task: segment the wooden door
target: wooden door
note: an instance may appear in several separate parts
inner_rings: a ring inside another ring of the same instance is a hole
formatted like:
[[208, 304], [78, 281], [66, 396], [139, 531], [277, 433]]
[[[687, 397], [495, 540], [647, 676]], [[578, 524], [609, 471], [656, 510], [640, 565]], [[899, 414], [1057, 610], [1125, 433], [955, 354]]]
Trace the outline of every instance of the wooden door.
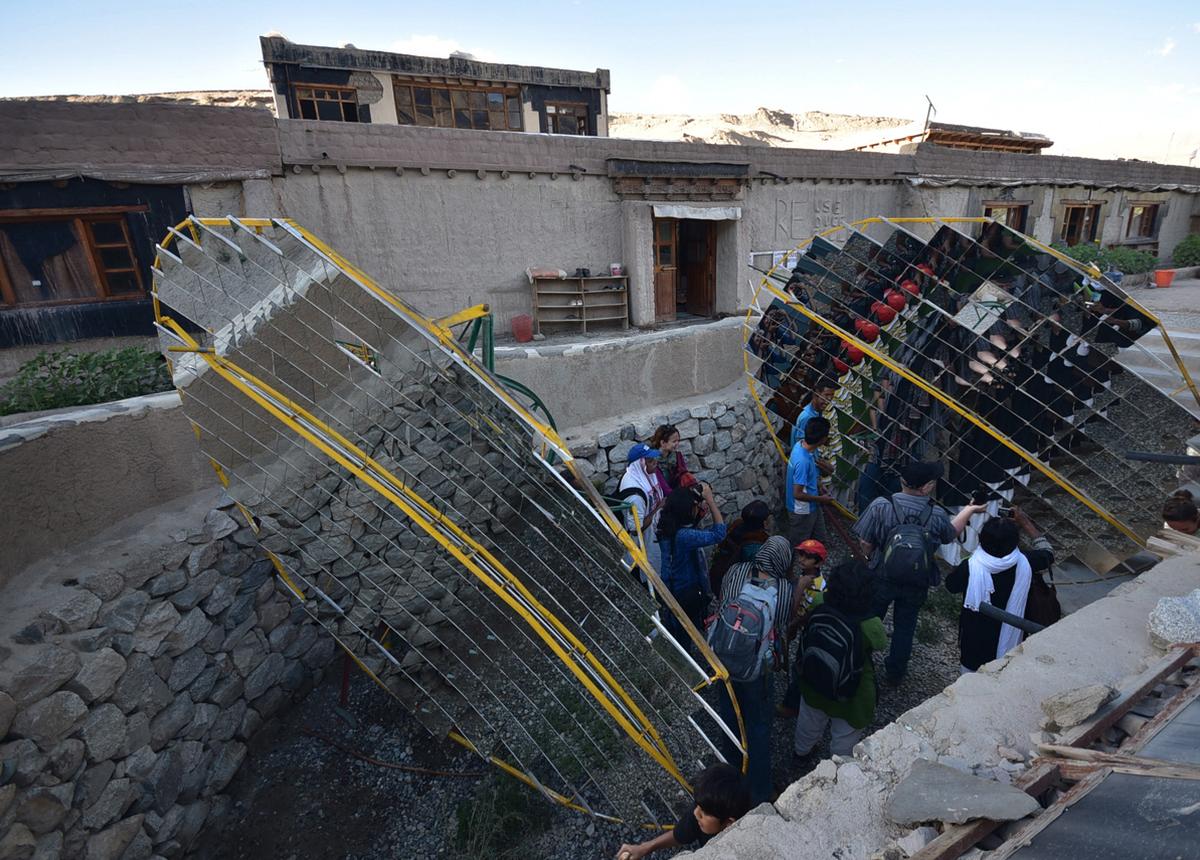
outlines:
[[715, 223], [711, 221], [688, 221], [686, 225], [687, 241], [687, 249], [680, 248], [681, 254], [687, 261], [687, 285], [686, 308], [687, 312], [698, 316], [709, 317], [713, 315], [715, 304]]
[[654, 218], [653, 222], [654, 282], [655, 304], [655, 321], [673, 321], [676, 316], [676, 291], [678, 279], [678, 222], [673, 219], [662, 219]]

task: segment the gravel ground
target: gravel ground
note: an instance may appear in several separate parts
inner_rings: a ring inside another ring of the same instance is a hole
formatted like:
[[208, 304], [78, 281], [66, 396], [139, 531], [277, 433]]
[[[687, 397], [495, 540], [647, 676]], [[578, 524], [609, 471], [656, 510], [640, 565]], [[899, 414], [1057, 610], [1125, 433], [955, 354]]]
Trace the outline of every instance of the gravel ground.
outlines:
[[[340, 679], [336, 670], [329, 679], [280, 720], [275, 731], [255, 744], [231, 789], [235, 801], [226, 827], [203, 834], [195, 856], [204, 860], [339, 858], [343, 860], [380, 860], [403, 857], [492, 858], [611, 858], [620, 842], [646, 839], [646, 832], [595, 820], [545, 801], [450, 742], [434, 740], [385, 693], [359, 672], [352, 673], [348, 709], [337, 707]], [[875, 729], [940, 691], [958, 675], [954, 623], [933, 610], [933, 600], [923, 612], [908, 679], [898, 688], [881, 687]], [[777, 719], [774, 738], [775, 779], [780, 788], [807, 772], [792, 763], [791, 722]], [[321, 734], [348, 749], [385, 762], [468, 775], [435, 777], [366, 762], [306, 732]], [[785, 683], [776, 683], [776, 696], [782, 697]], [[460, 814], [468, 824], [460, 829]]]

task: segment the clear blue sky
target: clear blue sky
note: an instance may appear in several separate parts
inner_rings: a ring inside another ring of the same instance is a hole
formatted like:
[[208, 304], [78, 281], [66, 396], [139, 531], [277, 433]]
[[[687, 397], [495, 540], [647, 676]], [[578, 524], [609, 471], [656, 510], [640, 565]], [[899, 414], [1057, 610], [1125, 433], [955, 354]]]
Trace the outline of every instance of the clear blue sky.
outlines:
[[64, 93], [125, 93], [192, 89], [265, 88], [257, 36], [275, 29], [294, 41], [442, 55], [459, 48], [487, 59], [572, 68], [612, 70], [612, 111], [715, 113], [746, 112], [763, 105], [798, 112], [812, 109], [920, 118], [928, 92], [944, 121], [1043, 131], [1061, 144], [1055, 151], [1111, 157], [1118, 155], [1184, 162], [1200, 144], [1200, 2], [1193, 0], [995, 2], [983, 4], [865, 0], [857, 3], [708, 2], [664, 3], [578, 0], [496, 3], [315, 2], [262, 0], [99, 4], [53, 0], [3, 0], [6, 44], [0, 55], [0, 96]]

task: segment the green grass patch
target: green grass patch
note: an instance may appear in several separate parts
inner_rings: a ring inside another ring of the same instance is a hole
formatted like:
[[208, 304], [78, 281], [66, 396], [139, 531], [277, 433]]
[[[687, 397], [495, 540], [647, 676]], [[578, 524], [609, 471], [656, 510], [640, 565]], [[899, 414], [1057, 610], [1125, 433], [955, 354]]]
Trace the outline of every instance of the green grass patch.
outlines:
[[543, 832], [549, 827], [552, 809], [549, 801], [515, 779], [502, 774], [491, 774], [483, 780], [472, 797], [459, 803], [454, 819], [451, 840], [452, 856], [458, 860], [515, 860], [526, 855], [522, 842]]
[[22, 366], [14, 377], [0, 388], [0, 415], [4, 415], [94, 404], [169, 390], [174, 386], [162, 354], [137, 346], [86, 353], [72, 353], [65, 351], [42, 352]]

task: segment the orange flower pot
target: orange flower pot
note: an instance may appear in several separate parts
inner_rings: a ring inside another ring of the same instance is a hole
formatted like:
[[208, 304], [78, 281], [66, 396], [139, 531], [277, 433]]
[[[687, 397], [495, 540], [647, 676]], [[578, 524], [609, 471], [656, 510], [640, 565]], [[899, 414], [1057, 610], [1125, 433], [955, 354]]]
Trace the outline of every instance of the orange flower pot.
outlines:
[[1154, 271], [1154, 280], [1156, 287], [1161, 288], [1169, 287], [1171, 284], [1175, 275], [1175, 269], [1158, 269]]

